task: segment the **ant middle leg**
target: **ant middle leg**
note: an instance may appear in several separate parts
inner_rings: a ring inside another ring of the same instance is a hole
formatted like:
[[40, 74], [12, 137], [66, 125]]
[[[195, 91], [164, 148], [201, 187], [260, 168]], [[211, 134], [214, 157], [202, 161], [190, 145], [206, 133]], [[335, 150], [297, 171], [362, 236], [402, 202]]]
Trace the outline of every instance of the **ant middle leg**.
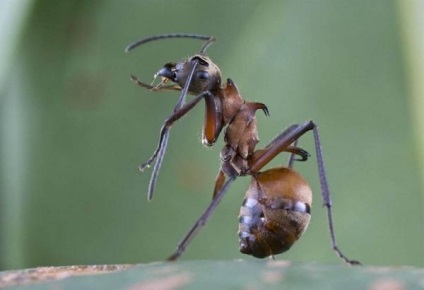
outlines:
[[172, 255], [167, 258], [167, 261], [175, 261], [180, 257], [192, 240], [196, 235], [202, 226], [204, 226], [209, 219], [224, 196], [233, 182], [234, 182], [237, 177], [233, 176], [223, 183], [221, 188], [213, 198], [209, 205], [200, 217], [190, 229], [178, 245], [176, 251]]

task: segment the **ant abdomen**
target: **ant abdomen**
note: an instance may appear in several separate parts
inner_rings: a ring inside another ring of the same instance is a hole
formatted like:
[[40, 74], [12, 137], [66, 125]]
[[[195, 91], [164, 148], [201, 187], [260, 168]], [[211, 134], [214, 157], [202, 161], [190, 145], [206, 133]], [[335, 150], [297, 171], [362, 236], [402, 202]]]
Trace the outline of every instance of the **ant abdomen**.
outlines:
[[263, 258], [281, 253], [287, 251], [302, 234], [306, 229], [310, 220], [310, 209], [312, 201], [312, 193], [310, 188], [306, 181], [296, 172], [289, 168], [283, 167], [279, 167], [257, 173], [252, 176], [252, 180], [244, 198], [239, 217], [239, 234], [240, 252], [259, 258]]

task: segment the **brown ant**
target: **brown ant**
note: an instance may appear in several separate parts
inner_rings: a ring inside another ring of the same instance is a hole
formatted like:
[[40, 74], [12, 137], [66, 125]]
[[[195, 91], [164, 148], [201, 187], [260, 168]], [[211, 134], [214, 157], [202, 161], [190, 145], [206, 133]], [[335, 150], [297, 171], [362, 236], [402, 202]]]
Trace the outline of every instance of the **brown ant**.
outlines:
[[[306, 161], [309, 156], [308, 152], [296, 146], [298, 139], [308, 131], [313, 130], [316, 155], [323, 202], [326, 208], [332, 247], [338, 256], [347, 263], [353, 265], [361, 264], [357, 261], [348, 259], [337, 246], [335, 237], [331, 207], [332, 203], [326, 176], [320, 140], [317, 125], [312, 121], [291, 125], [262, 149], [254, 150], [259, 140], [255, 114], [258, 109], [269, 115], [266, 105], [256, 102], [248, 102], [242, 98], [235, 83], [230, 79], [222, 86], [220, 69], [206, 54], [206, 49], [215, 41], [215, 37], [193, 34], [163, 34], [142, 39], [126, 47], [127, 52], [143, 44], [161, 39], [178, 38], [191, 38], [205, 41], [199, 53], [189, 58], [176, 63], [166, 63], [154, 76], [162, 78], [161, 82], [155, 86], [144, 83], [131, 75], [131, 79], [138, 85], [153, 91], [175, 90], [181, 91], [179, 100], [172, 113], [165, 121], [160, 131], [159, 144], [151, 157], [138, 168], [142, 171], [156, 160], [148, 189], [148, 200], [152, 198], [159, 170], [165, 153], [171, 126], [198, 104], [201, 100], [205, 100], [205, 118], [202, 136], [202, 143], [210, 147], [214, 144], [223, 128], [225, 145], [220, 154], [222, 163], [216, 178], [212, 201], [201, 216], [185, 236], [168, 260], [176, 260], [183, 252], [202, 226], [206, 223], [236, 177], [250, 175], [251, 181], [240, 210], [239, 221], [239, 240], [241, 252], [259, 258], [271, 256], [287, 251], [302, 234], [309, 224], [312, 193], [309, 185], [293, 168], [293, 160]], [[291, 153], [288, 167], [278, 167], [259, 171], [281, 152]], [[196, 96], [186, 104], [185, 99], [188, 93]], [[301, 156], [295, 160], [294, 155]]]

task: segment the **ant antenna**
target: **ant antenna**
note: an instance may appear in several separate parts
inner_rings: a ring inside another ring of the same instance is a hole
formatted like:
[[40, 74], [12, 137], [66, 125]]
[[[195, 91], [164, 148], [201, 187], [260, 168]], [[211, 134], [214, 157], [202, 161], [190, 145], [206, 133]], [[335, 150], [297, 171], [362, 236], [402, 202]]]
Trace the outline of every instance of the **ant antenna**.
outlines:
[[189, 38], [194, 39], [205, 40], [206, 41], [204, 45], [202, 47], [200, 51], [200, 55], [204, 55], [206, 50], [212, 43], [216, 41], [216, 38], [214, 37], [203, 35], [196, 34], [180, 33], [171, 33], [169, 34], [161, 34], [141, 39], [132, 43], [126, 47], [125, 52], [128, 52], [146, 43], [159, 40], [171, 38]]

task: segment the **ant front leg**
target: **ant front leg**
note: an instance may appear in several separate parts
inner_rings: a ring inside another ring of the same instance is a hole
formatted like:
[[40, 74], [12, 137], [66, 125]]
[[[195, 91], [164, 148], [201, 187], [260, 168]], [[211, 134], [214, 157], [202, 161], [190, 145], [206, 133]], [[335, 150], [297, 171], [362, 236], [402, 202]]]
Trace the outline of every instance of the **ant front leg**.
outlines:
[[[148, 191], [148, 200], [151, 200], [152, 198], [158, 174], [165, 154], [170, 132], [169, 132], [171, 127], [174, 122], [183, 116], [195, 106], [202, 98], [206, 96], [210, 96], [210, 93], [206, 91], [199, 95], [188, 104], [184, 107], [186, 95], [187, 95], [191, 80], [192, 80], [195, 69], [198, 63], [198, 59], [193, 60], [192, 67], [185, 84], [181, 92], [179, 100], [174, 108], [174, 114], [169, 117], [165, 122], [161, 129], [160, 134], [160, 140], [158, 146], [151, 157], [144, 163], [139, 166], [139, 170], [143, 172], [146, 167], [150, 167], [151, 163], [156, 159], [156, 163], [155, 163], [149, 184]], [[132, 79], [138, 84], [143, 87], [146, 87], [146, 85], [133, 76]], [[147, 85], [148, 88], [152, 86]]]
[[308, 121], [304, 123], [292, 125], [282, 133], [275, 138], [263, 149], [255, 151], [249, 160], [250, 172], [251, 175], [259, 174], [261, 169], [272, 160], [281, 152], [291, 152], [292, 154], [300, 148], [289, 146], [304, 134], [312, 129], [314, 135], [315, 149], [318, 167], [318, 171], [321, 188], [323, 203], [327, 210], [328, 225], [330, 233], [332, 248], [340, 258], [349, 264], [354, 265], [361, 264], [357, 261], [348, 259], [341, 251], [337, 245], [331, 208], [332, 204], [325, 168], [320, 139], [317, 125], [312, 121]]
[[174, 123], [182, 117], [198, 104], [201, 99], [206, 98], [211, 98], [213, 97], [210, 92], [207, 91], [202, 93], [193, 99], [188, 103], [181, 109], [174, 112], [171, 116], [167, 118], [160, 131], [160, 136], [158, 145], [156, 149], [150, 158], [144, 163], [138, 166], [139, 170], [143, 172], [145, 168], [150, 167], [151, 163], [156, 159], [156, 161], [152, 175], [150, 181], [148, 191], [148, 200], [151, 200], [154, 190], [159, 170], [164, 157], [168, 141], [170, 129]]

